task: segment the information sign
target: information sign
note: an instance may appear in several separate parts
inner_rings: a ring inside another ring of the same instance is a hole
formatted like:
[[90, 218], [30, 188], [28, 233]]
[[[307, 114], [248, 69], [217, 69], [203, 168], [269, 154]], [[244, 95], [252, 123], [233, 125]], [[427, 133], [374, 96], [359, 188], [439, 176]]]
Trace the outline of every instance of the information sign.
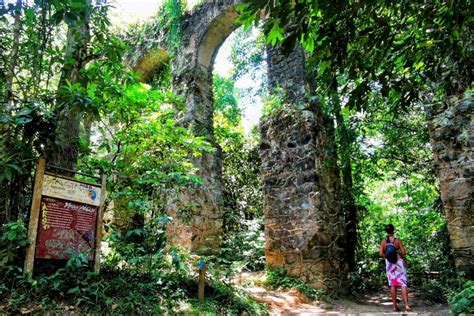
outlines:
[[[29, 245], [26, 251], [24, 274], [28, 276], [32, 276], [35, 258], [48, 259], [68, 259], [73, 255], [79, 253], [85, 254], [89, 261], [93, 261], [93, 272], [98, 272], [100, 268], [100, 257], [102, 218], [105, 201], [105, 174], [100, 178], [90, 175], [85, 176], [101, 180], [100, 184], [89, 183], [65, 176], [46, 171], [46, 159], [40, 158], [36, 171], [28, 234]], [[76, 171], [50, 166], [49, 168], [65, 171], [69, 174], [77, 174]]]
[[43, 181], [43, 186], [42, 195], [59, 198], [71, 201], [99, 206], [100, 205], [101, 191], [100, 186], [85, 183], [62, 178], [61, 177], [45, 174]]
[[36, 249], [36, 258], [55, 259], [69, 259], [73, 254], [81, 252], [87, 255], [89, 262], [93, 260], [95, 230], [98, 207], [93, 205], [82, 204], [55, 198], [43, 197], [41, 204], [40, 217]]

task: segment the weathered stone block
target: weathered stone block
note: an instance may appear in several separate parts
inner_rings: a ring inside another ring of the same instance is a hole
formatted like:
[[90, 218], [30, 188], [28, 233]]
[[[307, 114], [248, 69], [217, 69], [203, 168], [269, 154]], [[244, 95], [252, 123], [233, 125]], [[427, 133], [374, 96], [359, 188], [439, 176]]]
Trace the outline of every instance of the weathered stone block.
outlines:
[[[315, 124], [307, 124], [308, 113], [304, 118], [301, 112], [290, 107], [276, 115], [261, 123], [262, 142], [271, 146], [261, 153], [263, 165], [268, 166], [262, 175], [264, 180], [264, 207], [266, 219], [266, 235], [268, 239], [266, 257], [268, 266], [284, 268], [289, 274], [298, 277], [314, 286], [329, 287], [325, 282], [326, 276], [340, 280], [346, 278], [341, 251], [336, 245], [342, 233], [341, 220], [335, 196], [338, 184], [337, 172], [333, 170], [334, 166], [325, 162], [331, 154], [315, 144], [327, 145], [330, 136], [321, 132], [323, 128], [315, 128]], [[290, 156], [298, 159], [296, 164], [285, 164]], [[270, 153], [275, 151], [280, 152], [284, 160], [278, 160], [277, 156]], [[337, 264], [318, 263], [314, 269], [316, 259], [322, 262], [326, 261], [337, 262]], [[291, 128], [281, 129], [280, 124], [283, 120]], [[310, 135], [311, 141], [301, 137], [302, 134]], [[290, 221], [283, 221], [280, 216], [284, 215]], [[295, 144], [289, 147], [288, 143]], [[322, 124], [323, 119], [317, 124]], [[269, 185], [272, 189], [268, 190]]]
[[[442, 194], [442, 199], [447, 202], [452, 203], [451, 201], [454, 200], [472, 199], [472, 195], [474, 191], [473, 189], [472, 182], [470, 179], [463, 178], [459, 178], [455, 181], [448, 182], [448, 181], [441, 184], [440, 187]], [[455, 171], [459, 172], [460, 170]]]
[[473, 225], [474, 211], [473, 207], [474, 189], [474, 141], [474, 101], [471, 93], [459, 98], [452, 98], [446, 101], [443, 106], [429, 112], [432, 116], [429, 124], [431, 141], [440, 182], [440, 188], [443, 204], [447, 217], [451, 243], [457, 269], [464, 274], [467, 279], [474, 279], [474, 232]]

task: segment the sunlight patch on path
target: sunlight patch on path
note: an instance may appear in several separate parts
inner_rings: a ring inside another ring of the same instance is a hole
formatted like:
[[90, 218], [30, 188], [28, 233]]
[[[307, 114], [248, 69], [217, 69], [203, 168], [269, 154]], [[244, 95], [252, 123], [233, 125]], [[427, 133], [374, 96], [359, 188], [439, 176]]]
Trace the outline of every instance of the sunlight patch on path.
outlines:
[[[307, 298], [295, 288], [288, 290], [271, 291], [264, 288], [265, 278], [265, 272], [253, 272], [251, 273], [243, 273], [234, 278], [234, 283], [243, 290], [256, 301], [267, 304], [269, 308], [270, 315], [356, 315], [367, 316], [380, 315], [397, 316], [404, 315], [408, 316], [421, 315], [444, 316], [449, 315], [449, 307], [445, 304], [433, 304], [421, 301], [415, 293], [410, 293], [410, 298], [414, 311], [410, 312], [391, 312], [391, 300], [388, 295], [388, 288], [383, 292], [361, 297], [360, 303], [344, 299], [332, 300], [329, 302], [315, 301], [311, 301]], [[402, 304], [398, 307], [402, 308]]]

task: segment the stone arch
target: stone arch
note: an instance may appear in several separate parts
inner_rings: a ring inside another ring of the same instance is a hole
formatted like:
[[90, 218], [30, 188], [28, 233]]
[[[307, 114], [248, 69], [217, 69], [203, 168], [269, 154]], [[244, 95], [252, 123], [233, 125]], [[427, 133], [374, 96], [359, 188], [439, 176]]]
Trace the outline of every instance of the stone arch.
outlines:
[[133, 67], [133, 71], [139, 74], [140, 78], [140, 81], [145, 82], [149, 82], [152, 78], [155, 73], [161, 68], [165, 66], [170, 60], [170, 56], [168, 52], [165, 48], [156, 48], [149, 52], [145, 53], [135, 66]]
[[[347, 270], [342, 254], [342, 220], [337, 199], [339, 181], [336, 169], [329, 163], [334, 157], [330, 147], [331, 128], [317, 101], [306, 99], [306, 95], [309, 91], [305, 76], [303, 52], [297, 46], [287, 57], [277, 48], [267, 48], [268, 79], [271, 86], [280, 88], [285, 96], [284, 104], [292, 103], [298, 106], [278, 112], [273, 118], [261, 123], [261, 149], [266, 221], [266, 257], [268, 265], [285, 268], [288, 273], [298, 277], [316, 287], [341, 288]], [[197, 202], [197, 210], [188, 226], [178, 222], [171, 229], [179, 244], [188, 246], [192, 250], [218, 247], [222, 223], [222, 202], [221, 159], [220, 151], [214, 140], [212, 125], [213, 110], [212, 101], [212, 69], [217, 50], [227, 37], [237, 26], [233, 20], [238, 16], [235, 6], [246, 1], [236, 0], [216, 0], [206, 2], [184, 17], [183, 24], [184, 33], [182, 45], [172, 60], [174, 89], [186, 99], [187, 111], [182, 123], [191, 127], [197, 135], [204, 135], [216, 148], [216, 152], [193, 160], [205, 182], [201, 192], [185, 192], [186, 199]], [[465, 119], [472, 111], [472, 94], [455, 102], [448, 102], [447, 109], [435, 110], [430, 121], [431, 137], [440, 179], [442, 200], [449, 220], [448, 227], [458, 269], [464, 272], [468, 279], [473, 274], [472, 255], [472, 215], [472, 158], [472, 146], [461, 141], [472, 134], [472, 124], [465, 123]], [[150, 80], [155, 70], [170, 60], [164, 50], [160, 49], [144, 54], [134, 69], [142, 75], [142, 81]], [[442, 115], [454, 116], [460, 121], [446, 127], [441, 123], [447, 121]], [[459, 135], [454, 145], [443, 138], [444, 133]]]
[[213, 134], [212, 127], [209, 123], [212, 118], [212, 73], [214, 60], [220, 47], [228, 36], [239, 26], [235, 21], [238, 16], [235, 6], [243, 1], [236, 0], [206, 2], [184, 17], [183, 22], [183, 35], [182, 44], [173, 61], [174, 88], [180, 94], [186, 97], [188, 112], [186, 122], [196, 129], [196, 133], [208, 136]]
[[[337, 170], [332, 163], [334, 153], [329, 149], [331, 132], [324, 115], [317, 102], [308, 100], [306, 95], [309, 91], [304, 68], [304, 53], [298, 45], [287, 57], [280, 48], [267, 48], [268, 74], [270, 85], [280, 88], [285, 109], [261, 124], [261, 147], [266, 243], [266, 257], [268, 266], [284, 268], [289, 274], [300, 278], [315, 288], [343, 289], [346, 269], [342, 254], [342, 220], [337, 198], [339, 180]], [[171, 243], [183, 245], [194, 251], [218, 249], [222, 232], [223, 215], [221, 150], [214, 140], [213, 123], [212, 70], [217, 51], [228, 36], [239, 26], [234, 20], [239, 16], [234, 7], [244, 1], [221, 0], [204, 3], [192, 12], [184, 16], [182, 43], [172, 61], [174, 90], [186, 100], [186, 111], [181, 123], [190, 127], [195, 135], [204, 136], [216, 149], [215, 153], [206, 154], [193, 160], [204, 183], [199, 190], [182, 192], [181, 202], [192, 201], [195, 205], [190, 222], [186, 224], [176, 219], [169, 227], [168, 233]], [[178, 205], [169, 205], [170, 214], [177, 219]]]
[[238, 14], [235, 10], [233, 5], [224, 9], [222, 13], [213, 20], [206, 32], [197, 50], [197, 63], [202, 67], [212, 70], [213, 66], [218, 50], [230, 34], [240, 26], [234, 22], [238, 18]]
[[[205, 154], [192, 160], [198, 170], [198, 174], [203, 180], [203, 184], [199, 190], [186, 191], [179, 200], [194, 203], [193, 213], [190, 221], [186, 224], [176, 219], [168, 228], [168, 238], [172, 244], [178, 244], [194, 251], [201, 252], [211, 252], [219, 247], [222, 234], [223, 218], [223, 207], [222, 158], [221, 150], [215, 140], [213, 130], [213, 113], [212, 74], [214, 61], [220, 47], [228, 36], [239, 26], [235, 21], [238, 16], [234, 6], [241, 1], [220, 1], [206, 2], [192, 12], [185, 15], [182, 24], [183, 32], [182, 43], [173, 60], [173, 89], [186, 100], [186, 111], [180, 123], [191, 128], [194, 134], [205, 137], [215, 148], [215, 153]], [[177, 214], [179, 205], [171, 205], [170, 210], [171, 216], [178, 218]]]

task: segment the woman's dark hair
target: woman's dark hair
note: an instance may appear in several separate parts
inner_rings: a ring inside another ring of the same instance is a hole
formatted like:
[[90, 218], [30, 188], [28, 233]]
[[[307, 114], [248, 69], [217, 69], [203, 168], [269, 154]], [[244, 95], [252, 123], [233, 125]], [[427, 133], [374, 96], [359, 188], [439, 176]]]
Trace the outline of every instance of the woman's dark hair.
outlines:
[[394, 231], [394, 226], [392, 224], [388, 224], [387, 226], [386, 224], [385, 230], [388, 234], [392, 234]]

